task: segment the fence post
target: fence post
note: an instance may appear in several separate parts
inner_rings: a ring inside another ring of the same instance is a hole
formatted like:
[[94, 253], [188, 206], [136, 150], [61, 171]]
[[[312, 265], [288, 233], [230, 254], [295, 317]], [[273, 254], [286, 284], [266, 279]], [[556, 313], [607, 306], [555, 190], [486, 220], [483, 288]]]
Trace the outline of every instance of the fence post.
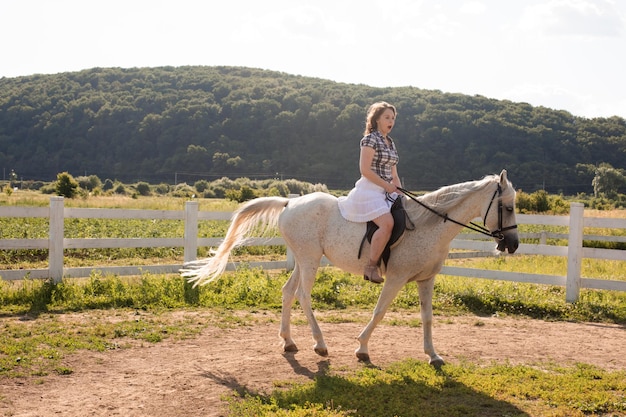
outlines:
[[196, 260], [197, 256], [198, 240], [198, 201], [189, 201], [185, 203], [184, 228], [184, 263], [187, 263]]
[[49, 225], [49, 246], [48, 250], [49, 264], [48, 270], [50, 278], [56, 283], [60, 282], [63, 278], [64, 248], [64, 198], [60, 196], [55, 196], [50, 198]]
[[568, 257], [567, 268], [566, 291], [566, 302], [573, 303], [578, 300], [580, 291], [582, 259], [584, 218], [584, 205], [581, 203], [571, 203], [570, 208], [569, 234], [568, 243]]

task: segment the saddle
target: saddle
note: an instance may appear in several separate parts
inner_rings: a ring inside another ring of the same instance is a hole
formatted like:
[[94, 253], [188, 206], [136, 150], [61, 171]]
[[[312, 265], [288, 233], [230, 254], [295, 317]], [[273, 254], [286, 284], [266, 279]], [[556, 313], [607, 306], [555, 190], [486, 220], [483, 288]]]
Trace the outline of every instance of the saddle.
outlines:
[[[403, 205], [402, 197], [398, 196], [393, 203], [390, 211], [394, 220], [394, 224], [390, 238], [383, 251], [379, 264], [382, 260], [386, 268], [389, 260], [392, 248], [399, 243], [404, 234], [405, 230], [413, 230], [415, 226], [408, 217]], [[366, 240], [371, 243], [372, 236], [379, 227], [372, 221], [368, 221], [366, 227], [366, 232], [362, 240], [359, 248], [358, 257], [360, 259], [362, 252], [362, 250]]]

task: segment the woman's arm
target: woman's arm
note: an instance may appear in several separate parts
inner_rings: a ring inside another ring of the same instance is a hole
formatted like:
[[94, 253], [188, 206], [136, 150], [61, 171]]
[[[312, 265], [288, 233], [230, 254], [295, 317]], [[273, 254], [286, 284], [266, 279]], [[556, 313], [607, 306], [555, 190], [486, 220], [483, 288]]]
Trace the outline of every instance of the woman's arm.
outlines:
[[401, 181], [398, 174], [396, 165], [392, 166], [392, 183], [397, 187], [402, 187]]

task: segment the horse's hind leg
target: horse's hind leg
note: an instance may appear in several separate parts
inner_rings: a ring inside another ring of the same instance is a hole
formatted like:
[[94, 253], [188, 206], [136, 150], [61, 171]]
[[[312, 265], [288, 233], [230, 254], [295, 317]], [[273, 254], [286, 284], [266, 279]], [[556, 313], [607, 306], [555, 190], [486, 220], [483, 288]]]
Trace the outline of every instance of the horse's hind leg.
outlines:
[[433, 366], [438, 368], [445, 364], [444, 363], [443, 359], [435, 352], [432, 335], [432, 324], [433, 320], [432, 307], [432, 300], [434, 289], [434, 277], [431, 277], [430, 279], [418, 282], [420, 304], [420, 308], [422, 320], [424, 343], [424, 351], [430, 358], [429, 363]]
[[289, 279], [282, 287], [282, 312], [279, 336], [283, 339], [283, 348], [285, 352], [294, 352], [298, 350], [296, 345], [291, 336], [290, 323], [291, 309], [295, 300], [296, 292], [300, 282], [300, 269], [297, 263], [296, 263], [293, 271]]
[[328, 356], [328, 351], [323, 336], [322, 332], [317, 322], [312, 309], [311, 298], [311, 292], [315, 279], [321, 256], [319, 257], [316, 262], [305, 263], [300, 265], [300, 284], [297, 289], [297, 295], [303, 311], [306, 316], [310, 326], [314, 340], [315, 340], [314, 351], [321, 356]]

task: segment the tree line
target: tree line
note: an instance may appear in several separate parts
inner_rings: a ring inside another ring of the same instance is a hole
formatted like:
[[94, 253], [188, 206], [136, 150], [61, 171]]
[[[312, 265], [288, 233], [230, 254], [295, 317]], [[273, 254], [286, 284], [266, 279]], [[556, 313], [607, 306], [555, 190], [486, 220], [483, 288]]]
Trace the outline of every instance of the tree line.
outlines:
[[362, 134], [367, 106], [382, 99], [398, 107], [398, 116], [392, 133], [400, 153], [399, 171], [407, 189], [431, 190], [444, 185], [481, 178], [506, 168], [516, 187], [528, 192], [539, 190], [563, 194], [592, 193], [598, 170], [609, 170], [623, 194], [626, 186], [621, 182], [626, 168], [626, 120], [618, 117], [587, 119], [567, 112], [508, 101], [408, 87], [379, 88], [241, 67], [160, 67], [156, 68], [97, 68], [76, 72], [0, 79], [0, 162], [5, 180], [11, 171], [24, 180], [53, 181], [60, 172], [132, 182], [145, 181], [150, 183], [211, 181], [222, 177], [264, 179], [294, 178], [312, 183], [322, 183], [333, 189], [349, 189], [358, 177], [358, 145]]

